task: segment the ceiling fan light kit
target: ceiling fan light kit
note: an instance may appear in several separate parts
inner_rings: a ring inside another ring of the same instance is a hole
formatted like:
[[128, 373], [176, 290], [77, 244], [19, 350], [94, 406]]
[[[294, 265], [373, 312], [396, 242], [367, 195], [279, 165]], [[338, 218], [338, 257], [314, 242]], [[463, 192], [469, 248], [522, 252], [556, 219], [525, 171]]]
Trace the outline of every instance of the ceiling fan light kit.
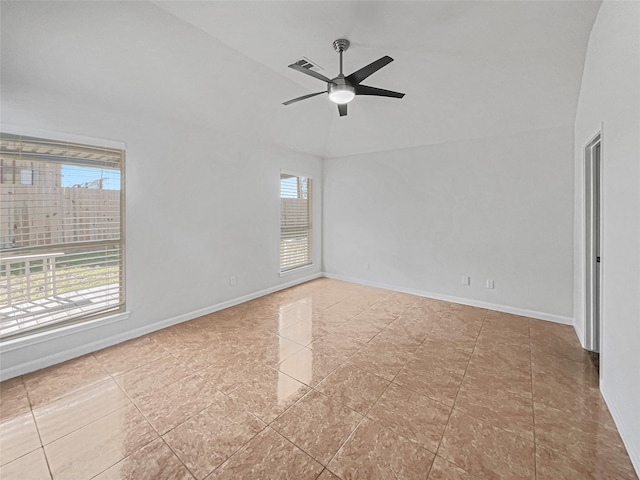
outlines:
[[[347, 104], [355, 98], [355, 88], [345, 82], [344, 84], [340, 84], [336, 82], [336, 84], [329, 84], [328, 89], [329, 99], [333, 102], [337, 104]], [[344, 82], [344, 78], [340, 80]]]
[[308, 69], [296, 63], [289, 65], [289, 67], [295, 70], [326, 82], [327, 86], [327, 90], [302, 96], [283, 103], [285, 105], [289, 105], [308, 98], [327, 93], [330, 100], [338, 105], [339, 116], [347, 116], [347, 104], [353, 100], [356, 95], [362, 95], [379, 96], [395, 98], [401, 98], [405, 95], [402, 93], [361, 85], [361, 82], [380, 69], [394, 60], [388, 56], [382, 57], [368, 65], [345, 77], [343, 73], [343, 54], [348, 48], [350, 44], [348, 40], [344, 39], [338, 39], [333, 42], [333, 46], [340, 56], [340, 72], [337, 77], [330, 79], [319, 73]]

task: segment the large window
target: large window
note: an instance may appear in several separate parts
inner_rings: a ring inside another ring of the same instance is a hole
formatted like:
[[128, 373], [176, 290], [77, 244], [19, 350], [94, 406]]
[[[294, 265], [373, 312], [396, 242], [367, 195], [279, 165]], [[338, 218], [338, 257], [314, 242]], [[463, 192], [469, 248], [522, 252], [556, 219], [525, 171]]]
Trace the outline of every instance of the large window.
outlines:
[[284, 272], [307, 265], [312, 264], [312, 182], [310, 178], [281, 172], [280, 182], [281, 220], [280, 263], [280, 271]]
[[77, 322], [124, 309], [124, 205], [123, 150], [68, 143], [2, 133], [0, 137], [0, 322], [0, 337], [5, 338], [67, 322]]

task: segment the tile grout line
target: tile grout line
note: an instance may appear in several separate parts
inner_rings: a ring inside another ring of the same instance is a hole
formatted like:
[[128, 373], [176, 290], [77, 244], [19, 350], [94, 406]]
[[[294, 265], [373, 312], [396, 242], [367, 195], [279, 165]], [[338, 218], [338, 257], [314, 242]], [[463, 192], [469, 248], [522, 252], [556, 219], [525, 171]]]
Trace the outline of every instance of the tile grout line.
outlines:
[[188, 473], [191, 474], [194, 479], [198, 478], [195, 475], [182, 459], [175, 451], [173, 447], [165, 440], [163, 436], [159, 436], [160, 441], [164, 443], [169, 449], [177, 459], [185, 468]]
[[[132, 403], [158, 435], [158, 436], [170, 449], [191, 475], [195, 478], [197, 477], [186, 464], [164, 437], [166, 435], [201, 413], [205, 410], [212, 406], [214, 402], [208, 404], [185, 419], [185, 420], [169, 429], [164, 434], [160, 434], [153, 424], [149, 420], [136, 403], [134, 399], [130, 398]], [[254, 414], [246, 409], [243, 405], [239, 404], [243, 411], [252, 416], [264, 425], [259, 431], [240, 446], [237, 450], [232, 453], [211, 471], [205, 475], [208, 476], [223, 465], [225, 462], [239, 451], [243, 449], [246, 445], [269, 425]], [[183, 377], [168, 385], [172, 385], [185, 378], [196, 375], [204, 381], [209, 384], [219, 393], [225, 396], [230, 401], [234, 403], [238, 403], [226, 393], [218, 389], [213, 383], [197, 374], [192, 372], [187, 377]]]
[[538, 463], [537, 447], [536, 432], [536, 425], [535, 402], [534, 388], [533, 371], [533, 351], [531, 337], [531, 320], [529, 320], [529, 351], [530, 365], [532, 401], [531, 405], [532, 411], [533, 428], [533, 432], [534, 468], [534, 478], [537, 479], [538, 475], [537, 469]]
[[[469, 357], [469, 359], [467, 363], [467, 367], [465, 368], [465, 372], [463, 376], [463, 381], [466, 376], [467, 371], [469, 365], [471, 361], [471, 357], [477, 346], [479, 337], [485, 322], [485, 321], [488, 314], [487, 312], [483, 318], [481, 327], [477, 336], [476, 337], [476, 341], [474, 345], [474, 348], [471, 353]], [[466, 470], [465, 468], [452, 461], [448, 459], [445, 459], [446, 461], [468, 473], [470, 475], [474, 475]], [[461, 384], [461, 385], [456, 396], [456, 398], [454, 401], [454, 405], [451, 412], [450, 416], [452, 415], [458, 395], [461, 389], [462, 383]], [[524, 438], [519, 434], [514, 434], [519, 437]], [[510, 433], [514, 433], [506, 430], [504, 430]], [[477, 418], [470, 415], [468, 415], [474, 418]], [[467, 415], [469, 414], [465, 413], [463, 414]], [[440, 447], [439, 445], [438, 449], [439, 451]], [[512, 394], [518, 396], [520, 395]], [[531, 356], [531, 351], [530, 354]], [[500, 427], [495, 427], [498, 428]], [[504, 429], [499, 429], [502, 430]]]
[[[21, 382], [26, 394], [28, 403], [29, 403], [31, 417], [37, 432], [40, 443], [40, 447], [44, 456], [50, 478], [53, 479], [53, 474], [48, 456], [44, 447], [44, 444], [40, 433], [40, 429], [36, 420], [30, 395], [25, 383], [24, 375], [21, 375]], [[28, 454], [33, 452], [28, 452], [23, 455], [11, 461], [13, 462], [18, 459], [23, 457]]]
[[364, 421], [367, 417], [363, 415], [358, 423], [349, 434], [345, 440], [341, 443], [336, 451], [327, 462], [325, 468], [331, 472], [328, 468], [329, 465], [343, 449], [347, 444], [353, 437], [360, 426]]
[[[156, 432], [158, 436], [172, 451], [178, 459], [192, 475], [195, 479], [197, 477], [186, 464], [171, 445], [166, 440], [163, 436], [171, 432], [213, 405], [214, 402], [209, 403], [204, 407], [191, 415], [182, 422], [172, 427], [163, 434], [161, 434], [143, 413], [132, 398], [131, 401], [145, 419]], [[268, 426], [268, 424], [251, 412], [247, 410], [243, 405], [238, 405], [247, 413], [254, 417], [265, 426], [260, 430], [226, 458], [217, 466], [205, 475], [208, 476], [216, 470], [230, 458], [247, 445], [250, 441]], [[198, 375], [198, 377], [203, 379], [207, 383], [208, 383], [219, 393], [225, 396], [229, 400], [237, 404], [228, 394], [218, 389], [209, 381]], [[183, 379], [189, 377], [181, 377], [183, 378], [169, 384], [172, 385]], [[190, 376], [197, 375], [192, 372]]]
[[[335, 401], [345, 408], [348, 408], [358, 414], [362, 417], [358, 423], [349, 434], [344, 441], [340, 444], [338, 449], [337, 450], [327, 462], [323, 470], [325, 469], [332, 473], [331, 470], [328, 469], [328, 465], [335, 459], [338, 454], [346, 445], [353, 437], [360, 426], [365, 420], [366, 419], [368, 419], [367, 415], [369, 412], [375, 405], [384, 394], [392, 383], [394, 383], [392, 379], [387, 385], [383, 391], [378, 397], [377, 399], [365, 414], [361, 414], [358, 412], [340, 402]], [[318, 385], [332, 374], [336, 370], [358, 352], [356, 351], [337, 367], [325, 377], [322, 381], [315, 385], [317, 386]], [[386, 327], [375, 335], [370, 340], [370, 341], [378, 335], [383, 331], [401, 315], [400, 313], [399, 315], [395, 317], [393, 321], [389, 323]], [[311, 389], [322, 395], [326, 395], [319, 391], [320, 390], [315, 390], [315, 386]], [[411, 307], [409, 307], [402, 312], [403, 314], [407, 309]], [[332, 401], [334, 401], [334, 400], [327, 396]], [[318, 476], [322, 474], [322, 470], [319, 475]], [[367, 372], [367, 373], [372, 374], [371, 372]], [[302, 398], [299, 400], [298, 401], [302, 401]], [[397, 372], [394, 378], [394, 380], [396, 375], [397, 377]], [[297, 445], [299, 449], [300, 448], [297, 444], [296, 447]], [[364, 344], [368, 344], [368, 342]], [[315, 460], [315, 457], [311, 457], [314, 458]], [[358, 368], [357, 365], [356, 368]], [[317, 458], [316, 461], [318, 461]]]
[[[403, 436], [404, 435], [396, 434], [403, 438], [430, 452], [434, 454], [434, 458], [426, 474], [427, 478], [428, 478], [432, 468], [439, 451], [441, 442], [444, 435], [444, 429], [437, 446], [436, 452], [432, 452], [416, 442]], [[445, 424], [445, 431], [448, 424], [451, 415], [453, 411], [453, 405], [451, 406], [442, 403], [428, 396], [423, 395], [410, 389], [408, 390], [418, 395], [422, 396], [431, 400], [446, 407], [451, 409]], [[402, 388], [407, 388], [400, 385], [394, 383], [394, 381], [401, 372], [405, 367], [408, 362], [408, 360], [395, 375], [385, 390], [378, 399], [381, 398], [391, 385], [393, 384]], [[412, 355], [426, 342], [429, 337], [429, 333], [425, 337], [415, 350]], [[436, 323], [439, 324], [444, 316], [448, 311], [447, 309], [440, 314]], [[383, 425], [379, 425], [386, 430], [391, 431]], [[469, 365], [470, 357], [466, 364]], [[434, 324], [430, 332], [435, 328]], [[458, 390], [459, 393], [460, 386]], [[374, 404], [371, 408], [373, 408]], [[476, 341], [477, 343], [477, 336]], [[457, 399], [457, 392], [456, 397]], [[454, 403], [455, 405], [455, 398]], [[466, 367], [465, 370], [466, 373]]]
[[[34, 416], [33, 410], [30, 411], [40, 442], [40, 446], [39, 449], [42, 449], [43, 454], [45, 458], [45, 462], [46, 462], [50, 477], [53, 478], [53, 475], [48, 456], [47, 456], [41, 436], [39, 427], [38, 426], [35, 419], [35, 414]], [[28, 453], [18, 458], [21, 458], [33, 452], [33, 451]], [[18, 459], [14, 459], [14, 461], [16, 460]], [[35, 451], [38, 449], [34, 450]]]
[[[327, 466], [331, 461], [333, 457], [328, 461], [326, 465], [322, 463], [313, 455], [309, 452], [302, 446], [299, 445], [279, 431], [279, 430], [269, 424], [267, 427], [274, 431], [277, 434], [303, 452], [316, 462], [324, 468], [321, 471], [318, 476], [327, 468]], [[310, 391], [301, 398], [296, 403], [300, 402], [306, 396], [312, 392]], [[344, 444], [341, 444], [337, 451], [341, 449]], [[327, 396], [319, 392], [315, 392], [325, 396]], [[353, 430], [357, 429], [357, 425]], [[271, 423], [273, 423], [274, 419]]]
[[[136, 367], [115, 376], [106, 370], [96, 357], [96, 359], [105, 372], [106, 372], [117, 387], [129, 401], [131, 406], [133, 406], [149, 425], [157, 435], [157, 438], [154, 438], [126, 456], [117, 461], [92, 477], [93, 478], [103, 473], [110, 468], [136, 453], [144, 448], [154, 441], [159, 439], [167, 445], [189, 473], [195, 478], [196, 478], [188, 467], [165, 440], [155, 427], [144, 414], [134, 400], [117, 381], [115, 377], [129, 372], [158, 360], [163, 359], [172, 354], [169, 352], [168, 354], [145, 364]], [[80, 428], [83, 428], [109, 415], [107, 414]], [[117, 411], [127, 407], [128, 405], [116, 410]]]
[[[500, 430], [510, 433], [526, 440], [527, 438], [518, 433], [512, 432], [511, 432], [500, 427], [493, 427]], [[478, 340], [486, 319], [486, 314], [483, 319], [482, 326], [477, 337], [476, 338], [476, 342], [473, 349], [472, 354], [475, 352], [475, 349], [477, 345]], [[461, 466], [449, 460], [446, 461], [448, 461], [454, 465], [458, 466], [460, 468], [465, 471], [468, 471]], [[532, 356], [530, 345], [529, 345], [530, 353], [529, 355], [530, 359], [530, 372], [532, 372], [531, 365], [531, 354]], [[482, 419], [477, 419], [475, 416], [465, 413], [463, 414], [468, 415], [478, 420], [483, 421]], [[517, 396], [521, 398], [526, 398], [514, 393], [511, 393], [511, 395]], [[467, 370], [468, 368], [468, 364], [469, 366], [471, 359], [471, 355], [467, 364]], [[532, 395], [532, 410], [533, 408], [533, 393]], [[535, 448], [535, 436], [534, 438], [534, 450]], [[535, 472], [535, 462], [534, 464], [534, 474]], [[530, 334], [529, 336], [529, 344], [530, 344]], [[464, 375], [466, 378], [466, 371], [465, 369], [465, 375]], [[461, 389], [461, 387], [458, 392], [458, 394]], [[456, 396], [456, 402], [457, 400], [457, 394]], [[529, 327], [527, 330], [530, 331]], [[454, 404], [455, 406], [455, 401]]]
[[[246, 448], [247, 444], [267, 428], [271, 428], [276, 433], [282, 436], [279, 432], [274, 429], [271, 425], [274, 421], [303, 399], [314, 390], [320, 394], [324, 394], [317, 388], [339, 369], [344, 367], [355, 355], [364, 348], [375, 338], [379, 338], [379, 335], [383, 332], [388, 332], [392, 331], [394, 335], [401, 335], [405, 330], [405, 322], [403, 321], [398, 324], [397, 321], [410, 309], [419, 304], [415, 302], [409, 307], [408, 307], [395, 317], [381, 329], [376, 332], [354, 352], [350, 354], [340, 361], [331, 371], [324, 375], [320, 382], [315, 382], [314, 386], [308, 385], [304, 385], [310, 389], [299, 399], [268, 423], [264, 421], [255, 414], [253, 414], [249, 408], [242, 405], [244, 411], [257, 418], [261, 423], [266, 425], [261, 430], [229, 456], [223, 461], [213, 470], [206, 475], [209, 475], [227, 462], [240, 451]], [[368, 415], [375, 406], [379, 402], [381, 397], [387, 393], [391, 387], [391, 385], [406, 368], [408, 363], [415, 356], [417, 351], [429, 340], [435, 340], [431, 336], [432, 332], [436, 325], [440, 324], [443, 318], [450, 309], [452, 307], [448, 307], [448, 309], [441, 313], [436, 323], [432, 325], [431, 329], [427, 335], [423, 337], [419, 344], [415, 348], [408, 356], [408, 360], [404, 362], [398, 371], [393, 376], [390, 380], [373, 373], [354, 365], [354, 367], [378, 378], [383, 378], [387, 383], [381, 392], [368, 408], [361, 416], [362, 417], [346, 438], [341, 444], [335, 454], [331, 457], [327, 463], [327, 465], [333, 461], [340, 452], [342, 452], [347, 444], [352, 441], [358, 430], [363, 424], [365, 419], [369, 419]], [[533, 468], [534, 477], [538, 477], [538, 451], [536, 431], [537, 430], [536, 421], [537, 420], [535, 406], [538, 405], [542, 407], [547, 404], [544, 401], [540, 402], [535, 402], [533, 397], [534, 381], [533, 364], [534, 358], [533, 354], [534, 334], [535, 332], [537, 335], [538, 330], [533, 328], [535, 325], [533, 321], [529, 318], [527, 332], [528, 330], [528, 345], [530, 350], [528, 357], [530, 370], [529, 381], [527, 383], [525, 376], [525, 385], [528, 383], [532, 391], [531, 398], [531, 412], [533, 423], [533, 444], [534, 464]], [[479, 344], [479, 339], [482, 333], [484, 326], [487, 326], [487, 320], [490, 318], [486, 311], [480, 324], [480, 328], [476, 336], [473, 348], [468, 356], [464, 370], [454, 398], [452, 406], [446, 405], [450, 409], [444, 429], [437, 446], [435, 455], [437, 456], [440, 449], [442, 449], [442, 442], [446, 428], [450, 424], [454, 409], [457, 408], [457, 400], [461, 400], [460, 408], [462, 407], [463, 399], [464, 398], [459, 396], [464, 379], [471, 378], [466, 376], [470, 374], [469, 368], [472, 360], [477, 357], [472, 356], [475, 352], [479, 352], [483, 349], [478, 350]], [[197, 371], [192, 370], [191, 364], [187, 361], [184, 361], [171, 351], [162, 358], [172, 355], [177, 362], [186, 367], [187, 372], [178, 379], [170, 383], [169, 385], [174, 385], [174, 384], [192, 376], [197, 376], [201, 378], [200, 373], [202, 369]], [[145, 420], [150, 424], [149, 419], [143, 414], [137, 402], [133, 400], [127, 393], [123, 391], [123, 387], [117, 381], [115, 376], [107, 372], [108, 377], [105, 378], [104, 382], [108, 381], [109, 378], [114, 381], [118, 388]], [[44, 452], [44, 447], [37, 422], [35, 416], [35, 410], [31, 402], [31, 398], [28, 391], [26, 389], [26, 383], [23, 376], [21, 376], [21, 384], [24, 388], [26, 392], [27, 401], [32, 418], [36, 427], [40, 442], [40, 446]], [[353, 325], [354, 331], [360, 323], [356, 324], [354, 320], [359, 315], [366, 314], [371, 308], [371, 304], [358, 314], [352, 316], [339, 326], [349, 325]], [[553, 358], [561, 358], [568, 361], [572, 364], [577, 363], [577, 364], [584, 363], [572, 358], [566, 358], [558, 354], [554, 349], [547, 353], [545, 348], [545, 351], [539, 350], [546, 355], [548, 353], [550, 360]], [[162, 438], [163, 443], [168, 446], [175, 456], [176, 455], [182, 464], [184, 465], [188, 472], [192, 473], [186, 466], [171, 447], [155, 428], [152, 424], [151, 426], [156, 433], [158, 438]], [[285, 373], [280, 371], [278, 365], [274, 366], [265, 364], [267, 368], [275, 370], [278, 372], [299, 382], [298, 380]], [[565, 455], [559, 452], [554, 447], [549, 449], [558, 454], [559, 457], [570, 459], [574, 459], [574, 457], [570, 455]], [[231, 393], [228, 394], [217, 389], [210, 380], [204, 379], [207, 384], [212, 385], [215, 390], [221, 392], [225, 397], [230, 398]], [[121, 373], [121, 376], [137, 368], [145, 366], [154, 361], [157, 361], [157, 359]], [[187, 421], [200, 413], [211, 405], [210, 404], [202, 409], [188, 417], [185, 421]], [[322, 475], [325, 470], [329, 473], [331, 472], [326, 465], [321, 467], [319, 475], [318, 476]], [[343, 298], [331, 306], [351, 298], [358, 298], [358, 295], [353, 295], [352, 297], [348, 296]], [[265, 320], [260, 318], [260, 322], [256, 321], [254, 326], [256, 328], [265, 324]], [[308, 455], [306, 451], [285, 437], [284, 437], [288, 442], [294, 445], [303, 452]], [[91, 354], [96, 362], [97, 361], [100, 366], [101, 370], [105, 370], [101, 363], [94, 354], [95, 352]], [[51, 468], [49, 464], [49, 460], [45, 452], [45, 458], [50, 475], [52, 475]], [[354, 409], [331, 397], [330, 397], [332, 401], [345, 406], [345, 408]], [[129, 457], [148, 445], [148, 443], [124, 458], [125, 459]], [[111, 414], [107, 414], [98, 418], [87, 424], [89, 425]], [[73, 392], [60, 396], [53, 401], [55, 401], [77, 392]], [[102, 382], [97, 382], [82, 388], [90, 388], [100, 384]], [[433, 463], [427, 470], [426, 475], [430, 475], [433, 467]], [[408, 330], [415, 332], [417, 328], [411, 328], [411, 324], [407, 324]], [[354, 302], [348, 301], [345, 304], [345, 309]], [[399, 325], [399, 329], [395, 329], [391, 326], [395, 324]], [[240, 329], [237, 333], [240, 335], [246, 330]], [[385, 301], [384, 300], [380, 300], [373, 305], [377, 305]], [[428, 396], [425, 396], [426, 397], [438, 403], [440, 402]], [[452, 466], [459, 467], [454, 462], [450, 462]], [[554, 343], [553, 348], [558, 348], [562, 345], [555, 345]], [[269, 323], [273, 322], [273, 319], [266, 319]], [[169, 430], [170, 431], [182, 424], [183, 422]], [[211, 327], [207, 326], [203, 326], [206, 328], [216, 327], [212, 324]], [[76, 430], [59, 438], [61, 438], [80, 429], [76, 429]], [[268, 333], [278, 336], [277, 334], [269, 331]], [[538, 337], [535, 336], [537, 346], [538, 344]], [[514, 393], [510, 393], [517, 397], [521, 396]], [[385, 430], [390, 431], [387, 427], [382, 426]], [[580, 380], [583, 377], [577, 378], [576, 376], [576, 381]], [[413, 392], [419, 395], [424, 396], [418, 392]], [[416, 442], [411, 442], [419, 446], [421, 446]], [[121, 462], [123, 459], [119, 459], [117, 463]], [[159, 344], [155, 340], [154, 344]], [[46, 402], [43, 406], [47, 404], [51, 402]], [[401, 437], [406, 438], [405, 436], [399, 435]], [[252, 327], [249, 324], [247, 328]], [[571, 383], [575, 385], [577, 383], [573, 382]], [[311, 458], [315, 458], [313, 456], [309, 455]], [[88, 373], [93, 374], [90, 370]], [[292, 342], [297, 343], [293, 339]], [[91, 379], [91, 375], [87, 378]], [[99, 475], [103, 472], [101, 472], [96, 475]], [[466, 471], [463, 467], [462, 470]]]
[[[204, 479], [210, 477], [213, 473], [221, 468], [228, 461], [235, 455], [244, 450], [250, 442], [266, 429], [269, 428], [269, 425], [263, 422], [265, 426], [262, 428], [255, 434], [244, 443], [240, 447], [234, 451], [212, 470], [205, 475]], [[193, 475], [194, 478], [197, 478], [196, 475]]]
[[[401, 437], [422, 449], [434, 454], [434, 462], [435, 460], [435, 453], [427, 449], [413, 440], [406, 437], [393, 431], [381, 424], [368, 417], [369, 412], [373, 409], [378, 402], [391, 386], [393, 384], [397, 386], [399, 385], [393, 383], [395, 379], [410, 360], [407, 360], [390, 381], [386, 379], [383, 379], [389, 382], [376, 400], [362, 417], [362, 419], [329, 461], [326, 468], [329, 472], [333, 473], [328, 468], [328, 466], [338, 454], [352, 438], [359, 427], [365, 420], [365, 419], [375, 423], [385, 430]], [[389, 323], [386, 327], [373, 337], [371, 340], [388, 328], [393, 323], [406, 311], [417, 303], [416, 302], [396, 316], [393, 321]], [[426, 336], [416, 348], [414, 352], [423, 344], [427, 337]], [[370, 372], [366, 372], [372, 375], [382, 378], [384, 378]], [[431, 464], [427, 473], [428, 477], [432, 464]]]
[[298, 445], [287, 437], [274, 428], [267, 425], [266, 429], [269, 428], [277, 435], [278, 435], [308, 456], [310, 458], [321, 466], [322, 468], [320, 472], [316, 478], [318, 478], [327, 467], [324, 465], [317, 459], [303, 448]]
[[[462, 376], [462, 379], [458, 388], [458, 390], [449, 414], [445, 428], [441, 436], [436, 453], [436, 456], [438, 456], [442, 443], [446, 429], [449, 424], [454, 411], [458, 396], [467, 373], [468, 368], [471, 361], [472, 356], [477, 346], [478, 340], [486, 319], [487, 313], [485, 312], [483, 316], [481, 325], [475, 340], [474, 347], [469, 356], [465, 370]], [[467, 470], [458, 465], [451, 461], [451, 463], [461, 468], [466, 472]], [[448, 461], [445, 457], [441, 457]]]

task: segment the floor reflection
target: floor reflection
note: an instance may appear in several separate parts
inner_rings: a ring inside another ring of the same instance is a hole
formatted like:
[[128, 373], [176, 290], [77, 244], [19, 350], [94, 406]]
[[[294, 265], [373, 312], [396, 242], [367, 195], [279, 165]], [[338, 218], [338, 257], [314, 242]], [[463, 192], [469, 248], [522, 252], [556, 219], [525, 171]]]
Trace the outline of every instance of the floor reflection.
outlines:
[[[302, 345], [309, 345], [312, 341], [312, 332], [313, 328], [312, 311], [312, 297], [310, 296], [296, 301], [281, 305], [279, 313], [279, 332], [282, 339], [287, 338], [296, 342]], [[295, 356], [295, 364], [292, 365], [296, 373], [295, 378], [305, 383], [310, 383], [313, 371], [313, 354], [312, 350], [305, 348]], [[281, 348], [281, 361], [286, 360], [284, 353], [284, 348]], [[287, 382], [281, 379], [284, 386]], [[283, 339], [280, 344], [284, 343]]]

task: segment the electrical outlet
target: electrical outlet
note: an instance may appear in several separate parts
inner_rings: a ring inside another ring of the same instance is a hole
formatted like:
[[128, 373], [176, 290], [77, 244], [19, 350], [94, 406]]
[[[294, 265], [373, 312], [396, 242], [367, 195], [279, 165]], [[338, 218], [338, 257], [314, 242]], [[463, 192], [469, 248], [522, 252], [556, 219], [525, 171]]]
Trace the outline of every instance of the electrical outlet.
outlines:
[[495, 288], [495, 284], [494, 280], [492, 280], [488, 279], [486, 282], [486, 288], [489, 289], [493, 289]]
[[461, 280], [462, 285], [469, 286], [470, 284], [470, 276], [465, 276], [467, 275], [463, 276], [462, 277], [462, 282]]
[[237, 278], [235, 276], [231, 276], [229, 280], [229, 285], [232, 286], [236, 286], [237, 284]]

